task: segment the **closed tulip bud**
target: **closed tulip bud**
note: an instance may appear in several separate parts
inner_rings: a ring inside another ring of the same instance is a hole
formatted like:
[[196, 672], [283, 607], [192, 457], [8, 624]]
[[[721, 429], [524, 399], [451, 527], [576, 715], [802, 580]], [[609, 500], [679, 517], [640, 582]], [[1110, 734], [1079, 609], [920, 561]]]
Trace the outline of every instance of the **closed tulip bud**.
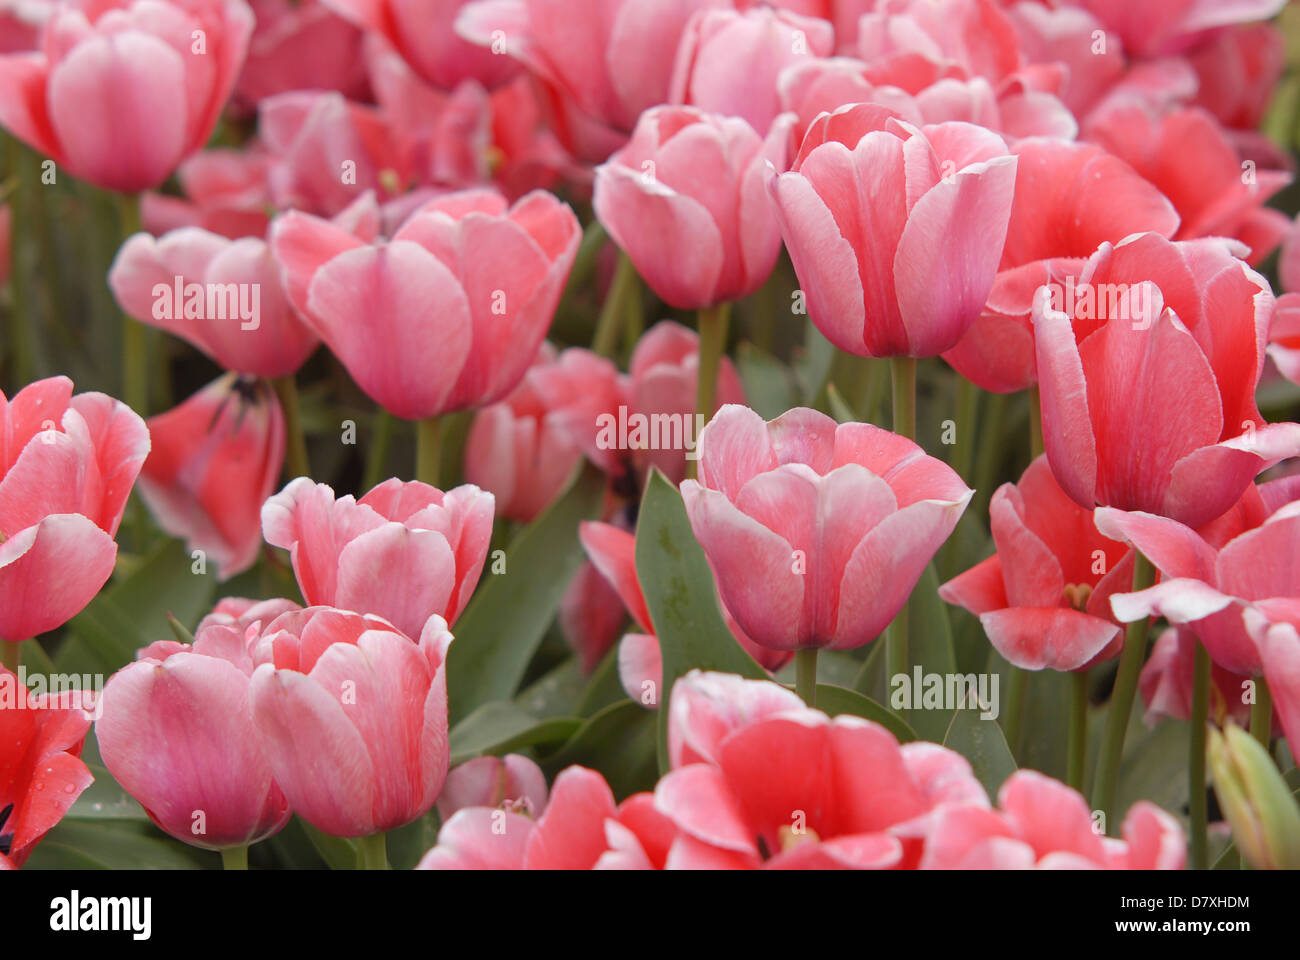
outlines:
[[1229, 724], [1222, 733], [1212, 728], [1209, 739], [1209, 766], [1220, 807], [1228, 818], [1237, 848], [1246, 862], [1256, 869], [1300, 869], [1300, 806], [1263, 746], [1240, 727]]

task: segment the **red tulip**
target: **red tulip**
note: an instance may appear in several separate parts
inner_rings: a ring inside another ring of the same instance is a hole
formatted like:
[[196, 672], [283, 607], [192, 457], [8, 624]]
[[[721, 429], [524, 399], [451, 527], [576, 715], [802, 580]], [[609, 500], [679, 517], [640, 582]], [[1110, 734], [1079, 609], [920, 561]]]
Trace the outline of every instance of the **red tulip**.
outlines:
[[[899, 121], [889, 109], [861, 103], [819, 117], [807, 133], [790, 172], [774, 177], [770, 183], [785, 240], [805, 294], [810, 318], [836, 346], [857, 355], [932, 357], [953, 347], [979, 315], [993, 282], [1005, 240], [1018, 164], [998, 135], [965, 123], [941, 124], [917, 129]], [[945, 265], [939, 276], [930, 269], [935, 264]], [[860, 189], [859, 182], [874, 184], [871, 190]]]
[[972, 805], [942, 809], [936, 816], [921, 863], [922, 869], [1183, 869], [1186, 853], [1182, 827], [1175, 818], [1147, 801], [1140, 802], [1131, 807], [1123, 825], [1123, 841], [1109, 840], [1094, 830], [1091, 810], [1082, 796], [1067, 786], [1031, 769], [1014, 772], [999, 789], [998, 810], [982, 809]]
[[1031, 138], [1011, 147], [1018, 160], [1015, 196], [999, 271], [981, 314], [957, 344], [943, 354], [944, 359], [971, 382], [991, 392], [1009, 392], [1032, 387], [1038, 380], [1031, 315], [1035, 290], [1048, 282], [1062, 288], [1081, 274], [1087, 259], [1103, 241], [1119, 242], [1132, 233], [1150, 231], [1171, 237], [1178, 228], [1179, 216], [1167, 199], [1129, 166], [1097, 146]]
[[8, 400], [0, 391], [0, 641], [20, 642], [60, 626], [81, 611], [96, 595], [113, 571], [118, 548], [114, 541], [130, 492], [150, 448], [149, 432], [140, 417], [121, 403], [97, 392], [72, 396], [73, 382], [62, 376], [31, 383]]
[[284, 377], [295, 373], [317, 347], [319, 340], [298, 318], [281, 289], [279, 267], [263, 239], [248, 237], [232, 241], [197, 227], [186, 227], [156, 239], [145, 232], [133, 235], [119, 251], [107, 279], [117, 301], [128, 315], [188, 340], [229, 371], [267, 378]]
[[973, 493], [947, 465], [929, 457], [911, 441], [868, 424], [840, 424], [817, 412], [799, 407], [766, 424], [751, 409], [727, 405], [704, 430], [700, 440], [699, 481], [686, 480], [681, 488], [692, 527], [713, 567], [724, 602], [746, 634], [758, 645], [778, 650], [809, 648], [850, 649], [872, 641], [900, 610], [936, 550], [951, 533]]
[[185, 539], [191, 550], [200, 551], [216, 565], [218, 579], [227, 579], [253, 566], [261, 547], [260, 506], [273, 491], [283, 465], [286, 441], [284, 416], [269, 384], [226, 374], [168, 412], [152, 417], [148, 423], [154, 446], [141, 474], [140, 493], [161, 528], [172, 536]]
[[15, 698], [0, 711], [0, 870], [21, 867], [43, 836], [60, 821], [94, 777], [79, 757], [90, 722], [90, 715], [79, 706], [68, 706], [51, 699], [53, 693], [30, 698], [19, 677], [0, 666], [0, 690], [6, 698]]
[[444, 823], [459, 810], [469, 807], [485, 807], [518, 812], [534, 817], [540, 815], [547, 805], [548, 792], [544, 774], [534, 761], [520, 754], [508, 754], [504, 757], [490, 756], [477, 757], [461, 764], [450, 772], [437, 802], [438, 815]]
[[994, 493], [989, 510], [996, 554], [940, 587], [941, 598], [977, 614], [993, 647], [1013, 665], [1026, 669], [1077, 670], [1119, 653], [1121, 636], [1108, 604], [1112, 593], [1127, 589], [1132, 582], [1133, 564], [1131, 552], [1098, 533], [1091, 512], [1078, 506], [1058, 487], [1044, 456], [1034, 460], [1017, 485], [1005, 484]]
[[98, 744], [106, 767], [121, 786], [143, 805], [152, 820], [170, 836], [207, 850], [244, 846], [279, 832], [292, 813], [263, 753], [252, 720], [248, 687], [253, 666], [246, 646], [257, 635], [261, 620], [246, 626], [210, 624], [199, 628], [192, 646], [179, 644], [155, 645], [140, 652], [138, 660], [113, 674], [103, 692], [103, 711], [95, 726]]
[[1256, 474], [1280, 460], [1300, 453], [1300, 424], [1265, 424], [1254, 402], [1274, 300], [1266, 281], [1235, 257], [1224, 241], [1209, 240], [1173, 243], [1155, 234], [1143, 234], [1114, 245], [1105, 242], [1082, 270], [1076, 291], [1039, 289], [1033, 314], [1045, 444], [1049, 463], [1063, 490], [1081, 506], [1103, 505], [1167, 516], [1194, 527], [1215, 519], [1233, 505]]
[[441, 616], [429, 617], [416, 643], [383, 620], [322, 606], [286, 613], [265, 627], [255, 645], [257, 665], [249, 686], [253, 722], [271, 769], [294, 811], [318, 829], [335, 836], [361, 837], [403, 826], [430, 811], [447, 777], [449, 755], [445, 658], [452, 639]]
[[336, 499], [331, 487], [298, 477], [261, 507], [262, 530], [268, 543], [289, 550], [298, 584], [308, 604], [356, 609], [384, 618], [412, 637], [419, 635], [429, 617], [437, 614], [453, 624], [463, 610], [479, 578], [491, 537], [494, 497], [469, 484], [444, 492], [420, 482], [385, 481], [357, 501], [351, 495]]
[[492, 191], [468, 191], [439, 197], [415, 211], [385, 245], [367, 245], [324, 220], [294, 211], [278, 219], [271, 229], [271, 248], [283, 266], [288, 297], [370, 396], [394, 414], [414, 421], [451, 411], [487, 405], [505, 397], [519, 382], [544, 338], [576, 253], [581, 229], [571, 209], [548, 194], [536, 191], [507, 209], [505, 200]]
[[108, 0], [104, 3], [61, 6], [45, 25], [40, 52], [0, 55], [0, 125], [74, 174], [103, 188], [131, 193], [159, 185], [184, 158], [201, 148], [208, 139], [240, 71], [253, 25], [253, 15], [243, 0]]

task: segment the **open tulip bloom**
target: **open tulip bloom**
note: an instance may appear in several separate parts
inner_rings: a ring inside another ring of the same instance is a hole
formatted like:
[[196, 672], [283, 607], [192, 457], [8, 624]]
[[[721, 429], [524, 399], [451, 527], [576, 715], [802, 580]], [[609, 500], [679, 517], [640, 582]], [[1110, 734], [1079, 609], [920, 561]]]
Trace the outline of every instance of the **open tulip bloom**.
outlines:
[[[999, 895], [1025, 930], [1069, 904], [1072, 936], [1128, 918], [1095, 879], [1081, 895], [1054, 879], [993, 886], [959, 876], [967, 870], [1162, 870], [1231, 868], [1213, 894], [1286, 895], [1262, 870], [1300, 867], [1300, 201], [1297, 190], [1300, 10], [1272, 0], [0, 0], [0, 870], [192, 868], [261, 871], [237, 891], [249, 917], [282, 924], [312, 879], [257, 896], [269, 870], [947, 870], [920, 918], [954, 926]], [[294, 927], [297, 934], [453, 919], [467, 902], [504, 905], [516, 926], [558, 883], [514, 887], [425, 897], [448, 910], [404, 912], [401, 890], [337, 875], [328, 894], [360, 921]], [[849, 899], [777, 892], [803, 934], [856, 919]], [[90, 930], [91, 885], [59, 878], [50, 932]], [[168, 884], [155, 916], [175, 919], [168, 895], [206, 904], [202, 881]], [[47, 918], [6, 892], [5, 931]], [[904, 894], [877, 884], [869, 916], [891, 916]]]

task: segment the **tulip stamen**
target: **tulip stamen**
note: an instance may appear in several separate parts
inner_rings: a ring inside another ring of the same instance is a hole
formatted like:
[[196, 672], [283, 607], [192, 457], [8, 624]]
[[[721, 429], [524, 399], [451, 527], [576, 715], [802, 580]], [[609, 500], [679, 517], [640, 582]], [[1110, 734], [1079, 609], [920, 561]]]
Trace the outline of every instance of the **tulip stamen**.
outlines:
[[1065, 602], [1070, 608], [1085, 613], [1094, 588], [1086, 583], [1066, 584], [1063, 593]]

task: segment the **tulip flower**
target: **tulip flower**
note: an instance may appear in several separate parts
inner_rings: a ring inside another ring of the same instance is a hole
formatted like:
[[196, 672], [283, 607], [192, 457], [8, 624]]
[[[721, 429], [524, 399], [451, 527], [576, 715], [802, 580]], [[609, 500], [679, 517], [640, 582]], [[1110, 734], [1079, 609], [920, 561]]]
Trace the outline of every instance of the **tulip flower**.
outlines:
[[1010, 16], [993, 0], [900, 0], [896, 3], [880, 4], [859, 19], [857, 31], [857, 55], [878, 71], [886, 70], [916, 77], [915, 83], [925, 86], [944, 76], [982, 77], [994, 84], [1000, 84], [1019, 69], [1022, 60], [1019, 37]]
[[260, 507], [262, 528], [267, 543], [289, 550], [298, 584], [308, 604], [361, 610], [384, 618], [409, 636], [418, 637], [433, 614], [453, 624], [465, 607], [479, 579], [491, 537], [494, 501], [492, 495], [468, 484], [444, 492], [419, 482], [385, 481], [357, 501], [351, 496], [337, 498], [329, 486], [298, 477]]
[[112, 574], [117, 554], [116, 535], [130, 492], [150, 448], [149, 432], [140, 417], [120, 402], [97, 392], [72, 396], [73, 383], [63, 376], [32, 383], [7, 400], [0, 391], [0, 642], [17, 643], [61, 626], [87, 606]]
[[109, 0], [103, 4], [61, 6], [46, 23], [39, 52], [0, 55], [0, 126], [78, 177], [106, 189], [131, 193], [159, 185], [183, 159], [204, 146], [237, 80], [253, 25], [253, 15], [243, 0], [193, 0], [159, 3], [148, 0]]
[[[1294, 753], [1300, 743], [1300, 599], [1293, 596], [1285, 599], [1263, 602], [1247, 608], [1243, 614], [1245, 625], [1259, 651], [1269, 698], [1275, 703], [1283, 732]], [[1256, 690], [1257, 701], [1263, 691]]]
[[271, 204], [269, 179], [271, 159], [255, 140], [247, 149], [216, 148], [199, 152], [182, 163], [176, 172], [183, 198], [148, 191], [140, 196], [140, 216], [145, 231], [156, 236], [187, 226], [198, 226], [233, 240], [248, 236], [264, 237], [270, 222], [267, 211]]
[[1285, 4], [1285, 0], [1227, 0], [1223, 2], [1186, 2], [1182, 0], [1159, 0], [1138, 4], [1128, 3], [1123, 0], [1081, 0], [1081, 5], [1097, 16], [1107, 30], [1116, 33], [1131, 56], [1149, 57], [1182, 51], [1206, 31], [1252, 21], [1269, 19], [1278, 13]]
[[[969, 124], [952, 123], [916, 128], [900, 122], [892, 111], [869, 104], [856, 104], [819, 117], [808, 130], [790, 171], [770, 180], [783, 235], [805, 295], [810, 319], [836, 346], [857, 356], [930, 357], [952, 348], [980, 314], [993, 283], [1005, 241], [1016, 180], [1017, 162], [999, 136]], [[868, 191], [858, 189], [859, 181], [875, 185]]]
[[[1185, 721], [1193, 716], [1194, 686], [1194, 663], [1196, 636], [1187, 626], [1166, 629], [1156, 640], [1140, 674], [1139, 689], [1146, 704], [1145, 723], [1153, 727], [1163, 716]], [[1208, 717], [1232, 720], [1240, 724], [1248, 722], [1250, 710], [1242, 695], [1249, 677], [1230, 672], [1213, 663], [1211, 674], [1212, 685], [1209, 691], [1213, 701], [1208, 710]]]
[[763, 188], [768, 163], [784, 170], [787, 135], [783, 126], [763, 140], [743, 119], [706, 113], [693, 107], [654, 107], [642, 115], [628, 144], [596, 170], [594, 201], [595, 214], [652, 289], [672, 307], [696, 310], [743, 298], [760, 287], [770, 274], [780, 248], [780, 231]]
[[1133, 578], [1133, 553], [1097, 531], [1091, 512], [1078, 506], [1058, 487], [1044, 456], [1034, 460], [1016, 485], [1004, 484], [995, 492], [989, 509], [996, 554], [940, 587], [940, 597], [977, 615], [993, 647], [1014, 666], [1030, 670], [1080, 670], [1119, 653], [1120, 629], [1110, 612], [1109, 599], [1115, 592], [1128, 590]]
[[52, 693], [31, 697], [19, 676], [0, 665], [0, 696], [6, 705], [0, 711], [0, 870], [21, 868], [38, 842], [59, 822], [94, 778], [79, 756], [90, 725], [90, 714], [80, 705], [59, 703]]
[[298, 318], [281, 289], [279, 267], [265, 241], [251, 236], [233, 241], [197, 227], [186, 227], [157, 238], [139, 232], [127, 240], [115, 259], [107, 279], [116, 299], [128, 315], [188, 340], [227, 370], [258, 377], [277, 378], [292, 375], [306, 361], [320, 341]]
[[696, 106], [704, 112], [742, 118], [755, 130], [765, 136], [781, 111], [777, 80], [782, 71], [792, 65], [831, 55], [834, 43], [833, 26], [824, 20], [763, 5], [740, 11], [708, 8], [695, 14], [684, 30], [674, 65], [668, 102]]
[[1232, 827], [1233, 840], [1244, 861], [1256, 869], [1300, 869], [1300, 808], [1289, 786], [1274, 765], [1267, 749], [1239, 727], [1229, 724], [1222, 733], [1212, 728], [1210, 732], [1208, 760], [1219, 804]]
[[445, 658], [452, 638], [442, 617], [429, 617], [416, 642], [381, 619], [320, 606], [285, 614], [264, 627], [255, 645], [257, 665], [249, 685], [253, 722], [271, 769], [294, 811], [322, 832], [341, 837], [368, 837], [409, 823], [431, 810], [447, 776], [449, 755]]
[[1227, 512], [1258, 473], [1284, 458], [1300, 454], [1300, 424], [1265, 424], [1254, 402], [1274, 300], [1265, 280], [1234, 256], [1227, 241], [1207, 240], [1175, 243], [1148, 232], [1116, 244], [1104, 243], [1088, 262], [1075, 289], [1037, 291], [1033, 315], [1045, 445], [1049, 463], [1063, 490], [1082, 507], [1099, 505], [1163, 515], [1195, 528]]
[[252, 107], [265, 98], [293, 90], [337, 90], [352, 99], [364, 99], [367, 91], [366, 71], [362, 55], [363, 32], [316, 0], [248, 0], [256, 17], [256, 25], [250, 41], [248, 55], [235, 88], [235, 102]]
[[140, 652], [139, 659], [115, 673], [104, 688], [102, 714], [95, 725], [100, 753], [113, 778], [144, 807], [152, 820], [165, 832], [181, 841], [207, 849], [243, 848], [278, 832], [287, 822], [292, 812], [270, 769], [252, 721], [249, 694], [252, 665], [246, 642], [256, 636], [261, 620], [247, 626], [213, 624], [199, 628], [192, 646], [179, 644], [155, 645]]
[[292, 211], [277, 220], [271, 231], [271, 248], [282, 265], [289, 299], [372, 399], [397, 416], [417, 421], [455, 410], [488, 405], [505, 397], [519, 382], [542, 342], [576, 253], [580, 230], [571, 209], [548, 194], [533, 192], [509, 208], [496, 192], [481, 190], [449, 194], [433, 200], [412, 214], [385, 245], [368, 245], [319, 218]]
[[438, 844], [424, 856], [417, 869], [428, 870], [518, 869], [545, 870], [662, 869], [675, 832], [670, 821], [654, 809], [650, 793], [638, 793], [616, 806], [611, 789], [600, 773], [575, 765], [562, 771], [555, 781], [545, 811], [535, 819], [524, 814], [482, 806], [463, 808], [445, 822], [439, 833]]
[[[583, 563], [565, 591], [558, 612], [558, 619], [564, 639], [577, 658], [583, 676], [589, 676], [597, 667], [618, 638], [626, 622], [628, 613], [623, 601], [618, 593], [595, 565], [588, 560]], [[655, 690], [659, 685], [659, 679], [655, 678]], [[656, 656], [659, 648], [655, 640]]]
[[437, 802], [438, 815], [444, 823], [459, 810], [470, 807], [486, 807], [519, 812], [536, 817], [546, 808], [548, 793], [544, 774], [534, 761], [520, 754], [509, 754], [503, 757], [489, 756], [478, 757], [465, 762], [450, 772]]
[[1170, 814], [1145, 801], [1133, 805], [1123, 823], [1123, 841], [1109, 840], [1095, 832], [1091, 810], [1081, 794], [1033, 770], [1020, 770], [1012, 774], [999, 789], [997, 809], [983, 809], [972, 805], [947, 807], [936, 814], [921, 863], [921, 869], [1106, 869], [1157, 870], [1182, 869], [1185, 859], [1185, 842], [1181, 825]]

